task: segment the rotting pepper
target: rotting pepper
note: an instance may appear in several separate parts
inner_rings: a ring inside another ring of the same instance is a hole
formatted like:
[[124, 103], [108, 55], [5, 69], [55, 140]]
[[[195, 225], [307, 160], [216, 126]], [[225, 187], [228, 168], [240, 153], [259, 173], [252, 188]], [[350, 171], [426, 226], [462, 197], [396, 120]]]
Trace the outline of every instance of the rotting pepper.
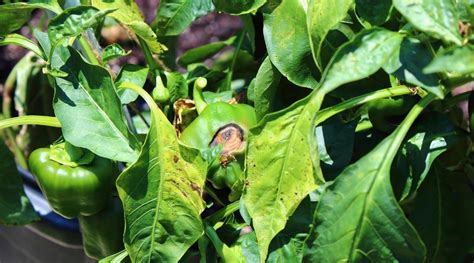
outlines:
[[42, 191], [54, 211], [67, 218], [72, 218], [81, 215], [89, 216], [95, 214], [104, 208], [111, 196], [112, 191], [117, 173], [116, 164], [112, 161], [95, 155], [90, 151], [76, 147], [66, 142], [57, 144], [51, 145], [50, 148], [39, 148], [32, 152], [29, 158], [29, 164], [31, 172], [35, 176]]
[[112, 197], [105, 208], [96, 214], [89, 216], [80, 215], [78, 218], [82, 237], [84, 251], [90, 258], [100, 259], [121, 251], [124, 247], [123, 241], [124, 223], [124, 213], [122, 203], [118, 197]]
[[219, 154], [211, 164], [208, 173], [208, 179], [216, 189], [221, 189], [227, 187], [232, 190], [229, 198], [231, 201], [237, 199], [240, 195], [243, 185], [243, 171], [245, 156], [245, 149], [249, 129], [257, 124], [256, 114], [254, 108], [245, 104], [231, 104], [224, 102], [216, 102], [209, 104], [205, 101], [202, 92], [208, 81], [204, 78], [197, 78], [194, 84], [193, 91], [193, 97], [195, 102], [195, 106], [199, 116], [186, 127], [180, 136], [180, 140], [187, 145], [205, 152], [211, 149], [219, 149]]

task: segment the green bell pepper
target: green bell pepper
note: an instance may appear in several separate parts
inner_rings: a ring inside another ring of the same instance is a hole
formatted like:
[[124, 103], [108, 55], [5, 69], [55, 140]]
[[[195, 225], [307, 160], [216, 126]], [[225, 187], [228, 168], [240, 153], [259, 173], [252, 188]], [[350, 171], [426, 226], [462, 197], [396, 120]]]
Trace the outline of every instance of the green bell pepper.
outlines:
[[39, 148], [32, 152], [29, 158], [29, 166], [32, 173], [35, 176], [42, 191], [54, 211], [67, 218], [77, 217], [79, 215], [91, 215], [95, 214], [104, 208], [110, 198], [116, 177], [117, 173], [117, 169], [115, 163], [110, 160], [97, 156], [90, 152], [73, 146], [67, 143], [60, 143], [47, 148]]
[[123, 239], [124, 225], [124, 213], [122, 203], [118, 197], [112, 197], [107, 206], [97, 214], [90, 216], [85, 216], [81, 215], [78, 217], [83, 243], [84, 251], [90, 258], [101, 259], [124, 249]]
[[369, 107], [368, 112], [369, 118], [374, 128], [380, 131], [384, 132], [389, 133], [396, 129], [398, 123], [395, 121], [398, 117], [406, 115], [417, 102], [417, 96], [402, 96], [404, 97], [389, 98], [377, 100], [369, 103]]
[[248, 105], [242, 104], [231, 104], [224, 102], [216, 102], [208, 105], [205, 101], [202, 94], [202, 89], [208, 84], [205, 78], [199, 78], [194, 82], [193, 95], [197, 111], [199, 116], [188, 125], [181, 134], [180, 139], [185, 145], [198, 149], [202, 152], [214, 147], [222, 147], [220, 154], [211, 164], [208, 174], [208, 179], [216, 189], [221, 189], [227, 187], [232, 190], [231, 196], [237, 196], [236, 192], [240, 192], [243, 181], [241, 180], [244, 166], [244, 153], [249, 129], [257, 124], [256, 114], [254, 108]]

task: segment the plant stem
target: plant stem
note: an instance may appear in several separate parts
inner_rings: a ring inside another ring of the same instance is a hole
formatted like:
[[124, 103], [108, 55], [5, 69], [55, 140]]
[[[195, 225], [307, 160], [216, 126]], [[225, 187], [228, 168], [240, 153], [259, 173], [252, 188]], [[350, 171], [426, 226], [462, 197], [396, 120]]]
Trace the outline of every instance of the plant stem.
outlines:
[[22, 125], [40, 125], [60, 128], [61, 126], [60, 122], [59, 121], [56, 117], [45, 116], [31, 115], [26, 115], [28, 116], [23, 116], [11, 118], [3, 120], [0, 120], [0, 130], [3, 129], [15, 126]]
[[78, 42], [81, 48], [84, 52], [87, 57], [91, 63], [98, 65], [100, 65], [100, 63], [98, 60], [94, 51], [90, 45], [87, 39], [82, 35], [80, 35], [78, 39]]
[[405, 95], [413, 93], [406, 85], [404, 85], [394, 87], [375, 91], [370, 93], [355, 97], [343, 102], [320, 111], [316, 118], [316, 125], [317, 125], [337, 114], [351, 108], [356, 106], [361, 105], [370, 101], [381, 99], [389, 97]]
[[355, 132], [358, 133], [356, 132], [361, 132], [372, 128], [373, 127], [372, 123], [368, 120], [361, 122], [356, 126]]
[[126, 82], [121, 84], [118, 88], [128, 89], [133, 91], [140, 95], [145, 101], [149, 107], [152, 115], [152, 118], [154, 114], [162, 113], [162, 112], [157, 105], [149, 93], [142, 88], [132, 83]]
[[213, 214], [209, 216], [204, 219], [206, 221], [210, 223], [208, 224], [214, 225], [221, 220], [226, 217], [232, 214], [238, 210], [239, 210], [240, 206], [240, 201], [236, 201], [226, 206], [220, 210]]
[[470, 94], [474, 91], [467, 91], [447, 99], [445, 99], [444, 103], [444, 107], [447, 109], [449, 109], [454, 106], [464, 101], [465, 101], [469, 100]]
[[145, 60], [149, 67], [152, 74], [152, 82], [154, 82], [156, 77], [159, 73], [157, 73], [158, 67], [157, 63], [156, 62], [148, 45], [141, 37], [137, 36], [138, 41], [141, 48], [142, 49]]
[[246, 32], [245, 27], [242, 31], [240, 36], [236, 47], [235, 48], [231, 63], [230, 68], [229, 66], [229, 71], [226, 76], [226, 90], [231, 90], [231, 85], [233, 74], [234, 69], [235, 65], [239, 52], [240, 52], [244, 37], [245, 37]]
[[216, 201], [219, 205], [224, 206], [226, 205], [220, 200], [220, 199], [216, 193], [215, 193], [213, 189], [206, 184], [205, 185], [205, 190], [208, 195]]

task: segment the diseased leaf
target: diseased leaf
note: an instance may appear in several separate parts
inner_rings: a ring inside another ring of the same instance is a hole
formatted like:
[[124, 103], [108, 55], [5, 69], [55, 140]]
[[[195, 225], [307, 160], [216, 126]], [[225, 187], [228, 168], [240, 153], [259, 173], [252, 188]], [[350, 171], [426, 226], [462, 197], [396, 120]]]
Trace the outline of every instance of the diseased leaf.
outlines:
[[153, 21], [152, 26], [160, 36], [175, 36], [181, 33], [194, 21], [198, 18], [211, 12], [214, 8], [211, 0], [162, 0], [160, 3], [155, 20]]
[[23, 189], [23, 183], [16, 167], [15, 161], [13, 156], [3, 141], [0, 140], [0, 209], [0, 223], [7, 225], [24, 225], [30, 223], [39, 219]]
[[[139, 87], [143, 87], [146, 81], [149, 69], [141, 66], [130, 64], [125, 64], [120, 71], [115, 81], [115, 86], [118, 87], [123, 83], [132, 83]], [[125, 105], [136, 100], [138, 96], [136, 93], [127, 89], [119, 89], [117, 92], [120, 98], [121, 103]]]
[[278, 86], [280, 82], [281, 75], [279, 71], [273, 65], [268, 56], [263, 62], [258, 70], [254, 85], [253, 92], [254, 101], [257, 118], [260, 119], [267, 114], [271, 112], [275, 107], [274, 102]]
[[427, 74], [423, 73], [423, 69], [429, 64], [432, 58], [431, 54], [427, 47], [418, 40], [413, 38], [407, 38], [399, 45], [396, 52], [394, 52], [383, 68], [387, 73], [392, 74], [399, 79], [408, 83], [425, 88], [428, 91], [441, 98], [444, 98], [444, 88], [439, 82], [438, 77], [434, 74]]
[[393, 4], [402, 15], [416, 28], [436, 38], [459, 45], [462, 45], [462, 39], [458, 29], [458, 19], [455, 7], [452, 0], [393, 0]]
[[364, 261], [381, 262], [423, 262], [426, 250], [416, 231], [405, 217], [393, 194], [390, 183], [390, 167], [402, 139], [411, 124], [404, 121], [396, 131], [376, 146], [372, 151], [356, 162], [346, 168], [326, 190], [323, 194], [314, 215], [314, 228], [307, 242], [308, 249], [306, 251], [305, 260], [309, 262], [337, 262], [341, 261], [356, 262]]
[[399, 199], [401, 201], [408, 199], [413, 198], [422, 183], [430, 170], [432, 163], [437, 157], [459, 141], [461, 137], [453, 124], [449, 120], [447, 116], [437, 113], [431, 113], [425, 117], [422, 122], [418, 123], [414, 131], [409, 135], [409, 139], [403, 144], [395, 161], [396, 167], [393, 181], [394, 189], [399, 190], [401, 195]]
[[381, 25], [388, 21], [391, 12], [393, 8], [392, 4], [392, 0], [355, 0], [356, 4], [356, 10], [360, 18], [374, 26], [377, 25]]
[[185, 253], [203, 234], [203, 226], [200, 215], [204, 208], [202, 197], [205, 182], [206, 166], [198, 151], [185, 148], [179, 145], [174, 129], [162, 112], [157, 109], [153, 112], [150, 130], [144, 143], [138, 160], [125, 170], [117, 180], [117, 184], [119, 195], [123, 202], [126, 218], [126, 229], [124, 235], [124, 242], [132, 262], [177, 262]]
[[425, 74], [441, 72], [446, 73], [469, 74], [474, 73], [474, 45], [466, 45], [461, 47], [455, 47], [439, 52], [436, 56], [423, 70]]
[[338, 24], [346, 17], [349, 10], [354, 4], [354, 0], [310, 0], [307, 15], [307, 28], [308, 26], [310, 44], [314, 61], [319, 69], [323, 70], [321, 58], [321, 49], [326, 37], [330, 30], [335, 29]]
[[236, 15], [238, 15], [250, 13], [254, 13], [268, 1], [266, 0], [212, 0], [218, 11], [220, 11]]
[[266, 259], [268, 248], [272, 239], [284, 228], [288, 219], [296, 209], [301, 201], [323, 181], [322, 175], [319, 166], [313, 167], [312, 158], [318, 160], [317, 152], [312, 154], [308, 141], [308, 136], [312, 129], [311, 123], [314, 115], [319, 109], [323, 95], [316, 93], [310, 97], [306, 98], [297, 102], [290, 107], [278, 112], [266, 115], [260, 125], [252, 129], [249, 138], [248, 152], [246, 164], [247, 170], [246, 183], [246, 190], [243, 195], [245, 205], [252, 219], [253, 226], [256, 233], [260, 251], [260, 258], [262, 262]]
[[277, 1], [275, 0], [270, 0], [263, 10], [264, 22], [264, 36], [269, 58], [275, 67], [290, 81], [300, 86], [313, 89], [318, 83], [318, 80], [320, 76], [312, 57], [308, 31], [306, 24], [306, 10], [307, 6], [306, 1], [290, 0]]
[[[472, 208], [474, 205], [474, 197], [469, 185], [464, 182], [461, 184], [453, 182], [458, 178], [466, 176], [461, 174], [455, 174], [444, 169], [435, 162], [420, 189], [409, 213], [409, 218], [416, 228], [426, 245], [427, 251], [427, 257], [426, 262], [462, 262], [466, 260], [470, 250], [474, 244], [474, 228], [472, 224], [474, 217], [474, 213]], [[454, 188], [455, 183], [460, 185]]]
[[104, 65], [108, 63], [111, 60], [126, 56], [130, 54], [132, 52], [130, 51], [125, 51], [119, 44], [115, 43], [112, 44], [107, 46], [103, 49], [102, 56], [102, 64]]
[[340, 47], [327, 67], [321, 84], [311, 95], [295, 103], [287, 109], [267, 115], [258, 126], [252, 129], [249, 138], [247, 165], [246, 190], [243, 196], [247, 209], [252, 219], [259, 244], [261, 260], [265, 260], [270, 242], [276, 234], [284, 228], [286, 222], [306, 195], [324, 181], [320, 170], [316, 139], [313, 134], [313, 125], [314, 117], [321, 105], [322, 100], [325, 94], [346, 83], [367, 77], [377, 71], [391, 55], [402, 40], [402, 36], [396, 33], [382, 29], [374, 28], [360, 33], [350, 42]]
[[61, 40], [68, 37], [75, 37], [89, 28], [93, 28], [99, 24], [106, 15], [114, 11], [114, 9], [108, 9], [100, 11], [94, 7], [86, 6], [78, 6], [66, 10], [51, 20], [48, 26], [48, 35], [51, 42], [53, 46]]
[[135, 161], [138, 156], [139, 145], [137, 140], [129, 131], [125, 123], [120, 101], [111, 78], [107, 70], [103, 67], [86, 63], [78, 52], [71, 48], [66, 49], [61, 47], [57, 49], [51, 63], [52, 67], [66, 73], [67, 77], [55, 77], [56, 89], [53, 106], [55, 114], [61, 122], [63, 135], [67, 141], [78, 147], [86, 148], [98, 155], [114, 160], [129, 162]]

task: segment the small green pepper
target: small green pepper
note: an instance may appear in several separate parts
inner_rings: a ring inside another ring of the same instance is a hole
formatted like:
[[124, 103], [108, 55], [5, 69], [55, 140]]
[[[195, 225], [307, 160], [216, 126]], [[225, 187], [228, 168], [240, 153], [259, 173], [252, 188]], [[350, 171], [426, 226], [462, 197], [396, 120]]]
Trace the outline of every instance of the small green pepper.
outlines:
[[158, 75], [156, 78], [156, 85], [154, 89], [152, 91], [152, 96], [155, 101], [163, 105], [164, 104], [168, 103], [170, 99], [170, 93], [163, 83], [161, 77]]
[[117, 172], [114, 162], [104, 158], [97, 156], [90, 152], [73, 146], [67, 143], [60, 143], [47, 148], [40, 148], [33, 151], [29, 158], [29, 165], [32, 173], [36, 178], [42, 191], [55, 212], [67, 218], [77, 217], [79, 215], [92, 215], [98, 212], [104, 208], [110, 198]]
[[218, 146], [222, 147], [220, 154], [212, 163], [208, 173], [208, 179], [216, 189], [221, 189], [226, 187], [232, 190], [230, 197], [233, 200], [239, 196], [243, 185], [242, 177], [244, 164], [244, 157], [245, 147], [249, 129], [257, 124], [256, 114], [254, 108], [248, 105], [242, 104], [231, 104], [223, 102], [216, 102], [208, 105], [205, 101], [202, 94], [202, 90], [207, 84], [206, 78], [198, 78], [194, 84], [193, 95], [197, 111], [200, 115], [186, 127], [180, 136], [180, 140], [186, 145], [198, 149], [202, 152]]
[[404, 96], [402, 97], [381, 99], [369, 103], [369, 107], [368, 112], [369, 118], [374, 128], [380, 131], [388, 133], [392, 132], [397, 126], [397, 121], [396, 121], [398, 117], [406, 115], [410, 110], [417, 102], [417, 98], [414, 96]]
[[123, 241], [124, 223], [124, 213], [121, 201], [118, 197], [114, 197], [109, 200], [108, 205], [98, 213], [91, 216], [79, 216], [79, 222], [83, 243], [84, 252], [91, 258], [100, 259], [106, 257], [124, 249]]

